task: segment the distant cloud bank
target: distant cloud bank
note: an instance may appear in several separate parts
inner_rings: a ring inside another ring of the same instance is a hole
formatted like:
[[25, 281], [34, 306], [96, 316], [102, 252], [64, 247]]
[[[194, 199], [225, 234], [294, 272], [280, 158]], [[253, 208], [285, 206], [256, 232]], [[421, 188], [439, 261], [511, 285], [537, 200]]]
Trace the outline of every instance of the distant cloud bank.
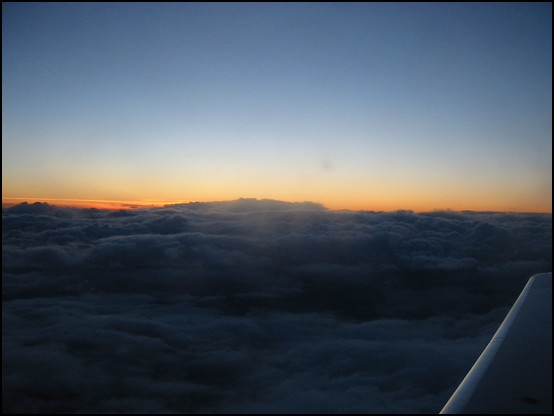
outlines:
[[228, 202], [192, 203], [136, 210], [105, 210], [56, 207], [45, 203], [20, 204], [3, 210], [2, 221], [2, 412], [167, 412], [434, 413], [438, 412], [489, 340], [530, 275], [552, 269], [552, 215], [478, 212], [410, 212], [329, 211], [319, 204], [244, 199]]

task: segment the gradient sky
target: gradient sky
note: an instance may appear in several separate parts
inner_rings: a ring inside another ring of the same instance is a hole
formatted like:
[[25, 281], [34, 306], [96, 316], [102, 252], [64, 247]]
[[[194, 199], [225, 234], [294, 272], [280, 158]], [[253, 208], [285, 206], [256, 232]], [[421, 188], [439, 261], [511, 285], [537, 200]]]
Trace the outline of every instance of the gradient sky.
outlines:
[[2, 3], [2, 202], [85, 200], [122, 201], [137, 203], [226, 200], [247, 197], [319, 202], [332, 209], [410, 210], [454, 209], [552, 212], [552, 3], [425, 4], [31, 4]]

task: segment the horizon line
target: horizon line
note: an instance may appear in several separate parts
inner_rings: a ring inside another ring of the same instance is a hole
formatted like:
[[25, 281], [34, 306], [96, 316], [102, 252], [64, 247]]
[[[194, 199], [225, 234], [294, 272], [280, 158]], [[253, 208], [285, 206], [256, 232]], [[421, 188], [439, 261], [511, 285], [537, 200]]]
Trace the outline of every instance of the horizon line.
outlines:
[[399, 208], [387, 210], [383, 209], [375, 209], [329, 208], [322, 203], [315, 201], [288, 201], [269, 198], [243, 197], [226, 200], [195, 201], [191, 200], [160, 200], [154, 199], [132, 200], [119, 200], [87, 198], [43, 198], [21, 197], [2, 197], [2, 208], [9, 208], [25, 202], [30, 203], [42, 202], [54, 206], [77, 208], [116, 209], [135, 209], [159, 207], [169, 205], [196, 203], [230, 202], [245, 199], [250, 199], [259, 201], [264, 200], [297, 203], [309, 202], [319, 204], [329, 211], [367, 211], [382, 212], [411, 211], [417, 213], [423, 213], [439, 211], [464, 212], [468, 211], [479, 212], [526, 213], [533, 214], [537, 213], [544, 214], [552, 214], [552, 210], [548, 211], [519, 211], [515, 209], [511, 209], [503, 211], [495, 210], [460, 209], [446, 208], [434, 208], [426, 210], [417, 210], [410, 208]]

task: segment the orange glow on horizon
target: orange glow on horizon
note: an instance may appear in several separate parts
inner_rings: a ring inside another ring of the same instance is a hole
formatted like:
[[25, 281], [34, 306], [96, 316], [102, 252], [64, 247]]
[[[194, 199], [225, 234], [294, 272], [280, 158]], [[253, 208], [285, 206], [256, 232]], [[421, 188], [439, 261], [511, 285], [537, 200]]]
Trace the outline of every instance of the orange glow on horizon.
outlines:
[[126, 200], [122, 201], [112, 200], [90, 199], [53, 198], [24, 198], [20, 197], [16, 198], [8, 198], [2, 198], [2, 207], [6, 208], [25, 202], [31, 204], [37, 202], [45, 202], [51, 205], [60, 206], [64, 206], [80, 208], [113, 209], [134, 209], [160, 206], [172, 204], [186, 203], [190, 201], [172, 201], [142, 200]]
[[[290, 202], [301, 202], [308, 201], [316, 203], [320, 203], [330, 210], [351, 210], [386, 211], [409, 210], [416, 212], [428, 212], [436, 210], [444, 210], [461, 211], [465, 210], [480, 211], [513, 212], [523, 212], [552, 213], [552, 208], [520, 209], [509, 207], [502, 207], [502, 203], [492, 204], [481, 203], [465, 204], [443, 201], [439, 204], [425, 203], [415, 203], [406, 199], [398, 198], [393, 201], [376, 200], [372, 201], [360, 198], [351, 198], [353, 199], [323, 203], [320, 201], [307, 199], [303, 200], [290, 199]], [[212, 202], [242, 198], [289, 200], [277, 197], [251, 196], [243, 196], [234, 198], [206, 199], [202, 201], [198, 199], [182, 200], [155, 200], [151, 199], [135, 200], [78, 199], [66, 198], [48, 198], [2, 197], [2, 207], [7, 208], [25, 202], [31, 204], [37, 202], [45, 202], [51, 205], [81, 208], [112, 209], [136, 209], [176, 204], [182, 204], [195, 201], [206, 202]]]

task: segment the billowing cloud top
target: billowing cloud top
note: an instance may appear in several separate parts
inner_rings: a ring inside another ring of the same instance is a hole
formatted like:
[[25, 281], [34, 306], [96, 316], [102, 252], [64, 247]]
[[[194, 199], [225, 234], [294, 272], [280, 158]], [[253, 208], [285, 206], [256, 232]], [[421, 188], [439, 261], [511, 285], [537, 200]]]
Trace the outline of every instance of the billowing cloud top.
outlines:
[[242, 199], [228, 202], [192, 203], [137, 210], [108, 210], [64, 208], [41, 203], [17, 205], [2, 211], [3, 376], [3, 412], [438, 412], [481, 351], [532, 273], [552, 270], [552, 215], [479, 212], [375, 212], [331, 211], [318, 204]]

